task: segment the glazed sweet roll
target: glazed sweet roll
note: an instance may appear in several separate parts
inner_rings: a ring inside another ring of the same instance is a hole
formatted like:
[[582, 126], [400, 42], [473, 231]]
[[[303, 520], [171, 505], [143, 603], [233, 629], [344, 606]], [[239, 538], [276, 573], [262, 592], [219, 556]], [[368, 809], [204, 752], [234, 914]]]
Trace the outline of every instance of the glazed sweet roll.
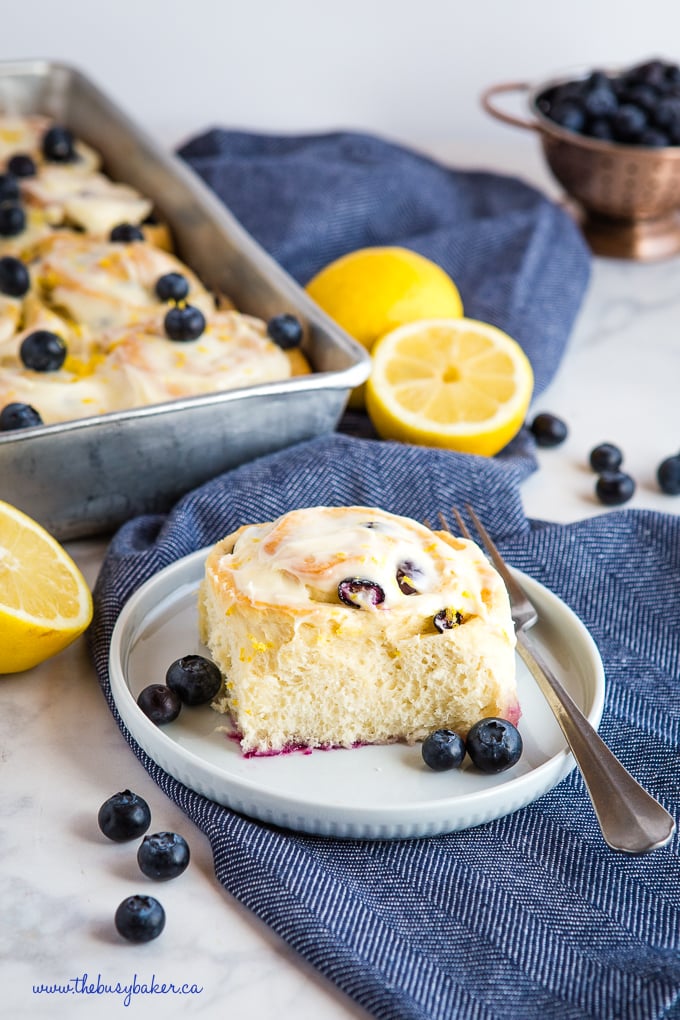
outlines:
[[294, 747], [351, 747], [357, 744], [420, 740], [436, 728], [452, 728], [463, 734], [480, 718], [497, 715], [516, 722], [519, 715], [515, 676], [515, 640], [507, 593], [500, 577], [475, 544], [377, 508], [355, 507], [316, 507], [292, 511], [272, 522], [244, 526], [218, 543], [209, 553], [198, 600], [200, 635], [223, 674], [223, 688], [213, 707], [230, 716], [245, 753], [270, 753]]

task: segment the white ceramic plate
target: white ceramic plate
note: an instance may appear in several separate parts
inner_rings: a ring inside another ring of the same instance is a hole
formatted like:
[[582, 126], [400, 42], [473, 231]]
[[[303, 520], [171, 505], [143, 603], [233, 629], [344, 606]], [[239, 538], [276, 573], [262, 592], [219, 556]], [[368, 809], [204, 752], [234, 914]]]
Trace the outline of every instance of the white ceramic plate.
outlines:
[[[469, 767], [437, 774], [423, 764], [419, 745], [366, 746], [350, 750], [319, 750], [264, 757], [243, 757], [238, 744], [221, 730], [226, 720], [207, 706], [184, 708], [175, 722], [161, 728], [153, 724], [136, 705], [137, 694], [150, 683], [163, 683], [171, 661], [189, 653], [209, 654], [198, 640], [196, 594], [207, 550], [201, 550], [160, 571], [133, 595], [124, 608], [115, 626], [110, 653], [110, 677], [113, 696], [123, 721], [136, 741], [157, 764], [186, 786], [231, 809], [269, 823], [299, 831], [342, 838], [391, 839], [430, 836], [475, 826], [515, 811], [547, 792], [569, 773], [575, 764], [553, 715], [521, 659], [517, 660], [519, 696], [523, 712], [519, 727], [525, 744], [522, 758], [513, 768], [491, 777]], [[564, 603], [537, 582], [518, 574], [539, 609], [540, 619], [531, 633], [536, 644], [595, 728], [599, 725], [604, 703], [604, 672], [598, 650], [584, 625]]]

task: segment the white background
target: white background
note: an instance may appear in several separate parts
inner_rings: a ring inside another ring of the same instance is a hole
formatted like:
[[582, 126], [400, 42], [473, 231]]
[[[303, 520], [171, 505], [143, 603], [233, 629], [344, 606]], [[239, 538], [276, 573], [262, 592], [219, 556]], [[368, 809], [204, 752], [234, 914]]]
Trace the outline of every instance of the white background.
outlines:
[[499, 123], [480, 110], [479, 95], [488, 84], [511, 80], [541, 81], [566, 67], [625, 64], [656, 55], [680, 59], [680, 5], [674, 0], [648, 0], [636, 5], [609, 0], [572, 0], [568, 4], [535, 0], [299, 0], [99, 0], [9, 0], [3, 6], [0, 59], [45, 57], [78, 65], [155, 136], [170, 146], [210, 125], [288, 132], [350, 128], [365, 129], [417, 145], [450, 146], [454, 139], [476, 142], [481, 163], [500, 139], [506, 146], [510, 135], [526, 148], [536, 144], [532, 136]]

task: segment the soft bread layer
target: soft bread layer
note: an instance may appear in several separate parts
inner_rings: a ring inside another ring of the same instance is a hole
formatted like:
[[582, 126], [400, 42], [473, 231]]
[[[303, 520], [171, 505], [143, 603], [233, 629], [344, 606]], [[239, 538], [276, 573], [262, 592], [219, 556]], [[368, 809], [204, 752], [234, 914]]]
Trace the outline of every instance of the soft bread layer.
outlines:
[[[515, 721], [519, 716], [515, 680], [514, 635], [507, 594], [502, 581], [475, 544], [374, 508], [318, 507], [289, 513], [273, 523], [243, 527], [216, 545], [209, 555], [199, 597], [199, 632], [225, 679], [214, 708], [231, 716], [245, 752], [267, 753], [297, 746], [345, 746], [401, 740], [412, 742], [443, 726], [464, 734], [480, 717], [499, 716]], [[344, 604], [337, 595], [338, 582], [347, 577], [369, 579], [379, 584], [386, 598], [379, 606], [358, 608]], [[444, 608], [460, 614], [461, 622], [440, 633], [433, 623], [434, 615]], [[411, 569], [400, 573], [406, 594], [395, 579], [402, 564]]]

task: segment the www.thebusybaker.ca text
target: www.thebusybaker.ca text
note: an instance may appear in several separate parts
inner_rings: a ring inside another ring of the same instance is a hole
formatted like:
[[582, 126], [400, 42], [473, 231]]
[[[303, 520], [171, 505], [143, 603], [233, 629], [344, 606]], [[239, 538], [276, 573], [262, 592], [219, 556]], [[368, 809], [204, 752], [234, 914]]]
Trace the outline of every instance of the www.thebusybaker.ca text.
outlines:
[[194, 983], [159, 982], [154, 973], [148, 981], [141, 981], [135, 973], [131, 981], [126, 983], [120, 981], [108, 982], [103, 980], [100, 973], [95, 980], [91, 980], [88, 974], [84, 973], [80, 976], [70, 978], [64, 983], [47, 983], [33, 984], [32, 989], [35, 995], [100, 995], [104, 996], [115, 995], [121, 996], [124, 1006], [129, 1006], [133, 996], [144, 995], [199, 995], [204, 988]]

